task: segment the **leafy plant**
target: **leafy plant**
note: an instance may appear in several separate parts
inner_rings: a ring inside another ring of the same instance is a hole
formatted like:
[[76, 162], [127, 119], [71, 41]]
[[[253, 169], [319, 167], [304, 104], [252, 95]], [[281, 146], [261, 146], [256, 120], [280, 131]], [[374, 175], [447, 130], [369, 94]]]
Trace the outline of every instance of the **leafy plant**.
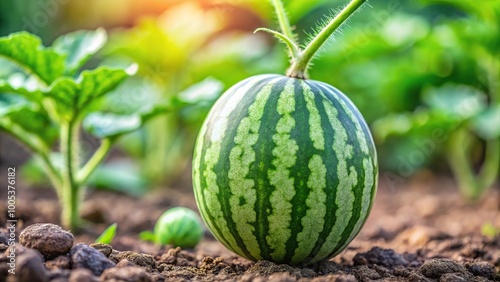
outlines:
[[95, 241], [95, 243], [110, 244], [116, 235], [117, 225], [118, 224], [114, 223], [104, 230], [101, 234]]
[[[500, 42], [498, 37], [500, 20], [500, 3], [496, 1], [485, 1], [486, 7], [477, 8], [474, 2], [468, 0], [452, 1], [424, 1], [429, 6], [436, 4], [443, 5], [466, 14], [465, 16], [446, 20], [434, 26], [430, 32], [417, 43], [417, 50], [434, 50], [438, 47], [444, 49], [451, 64], [451, 70], [445, 70], [447, 81], [436, 80], [433, 85], [432, 81], [424, 81], [421, 98], [422, 104], [412, 112], [394, 114], [378, 119], [374, 124], [374, 132], [380, 143], [385, 143], [397, 137], [400, 145], [402, 138], [411, 138], [432, 145], [424, 152], [414, 147], [409, 150], [410, 154], [425, 153], [426, 157], [434, 156], [438, 153], [445, 155], [459, 185], [462, 194], [469, 199], [477, 200], [498, 180], [500, 164], [500, 91], [497, 84], [500, 79], [500, 58], [497, 53]], [[439, 131], [442, 136], [439, 141], [433, 139], [432, 134]], [[434, 63], [442, 67], [442, 62], [438, 61]], [[423, 162], [413, 165], [421, 166]]]
[[[79, 71], [92, 56], [103, 47], [107, 39], [107, 34], [102, 28], [94, 31], [79, 31], [64, 35], [56, 39], [51, 47], [43, 47], [39, 38], [24, 31], [0, 38], [0, 60], [11, 68], [0, 79], [0, 108], [0, 129], [12, 135], [32, 151], [37, 159], [43, 166], [58, 195], [62, 208], [61, 221], [65, 227], [74, 229], [80, 225], [79, 208], [84, 188], [89, 178], [106, 157], [112, 145], [122, 135], [138, 129], [148, 120], [167, 110], [169, 106], [158, 104], [156, 107], [138, 110], [134, 113], [124, 116], [99, 111], [103, 108], [100, 100], [137, 71], [137, 66], [133, 65], [123, 68], [100, 66], [95, 69]], [[83, 149], [80, 136], [82, 126], [87, 132], [102, 140], [99, 148], [89, 156]]]
[[152, 241], [159, 245], [165, 245], [169, 244], [185, 248], [194, 248], [203, 237], [203, 228], [199, 216], [193, 211], [187, 208], [181, 207], [176, 207], [165, 212], [160, 216], [155, 225], [154, 232], [145, 231], [140, 234], [140, 238], [145, 241]]

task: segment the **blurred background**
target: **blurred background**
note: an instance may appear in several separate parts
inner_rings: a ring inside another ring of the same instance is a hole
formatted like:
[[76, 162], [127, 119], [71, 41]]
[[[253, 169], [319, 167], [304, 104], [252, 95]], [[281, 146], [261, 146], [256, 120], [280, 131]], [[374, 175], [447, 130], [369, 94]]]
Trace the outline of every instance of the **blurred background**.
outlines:
[[[456, 175], [459, 185], [491, 185], [498, 180], [500, 121], [500, 0], [482, 0], [480, 6], [476, 0], [370, 0], [368, 4], [347, 23], [323, 49], [310, 72], [310, 78], [326, 82], [336, 87], [350, 97], [363, 114], [371, 128], [378, 148], [382, 182], [392, 187], [401, 186], [415, 174], [436, 175]], [[252, 32], [259, 27], [278, 27], [269, 1], [254, 0], [3, 0], [0, 4], [0, 36], [23, 30], [39, 35], [47, 47], [59, 35], [76, 30], [103, 27], [108, 30], [110, 40], [100, 55], [100, 62], [117, 63], [134, 61], [139, 64], [139, 74], [116, 91], [106, 102], [114, 112], [123, 113], [133, 112], [138, 107], [179, 97], [194, 99], [196, 103], [155, 119], [140, 130], [122, 138], [112, 155], [92, 180], [93, 186], [119, 190], [134, 195], [140, 195], [149, 189], [180, 183], [190, 187], [190, 161], [195, 138], [205, 116], [216, 98], [235, 83], [253, 75], [265, 73], [284, 73], [288, 65], [285, 47], [267, 34]], [[307, 1], [284, 1], [291, 20], [303, 43], [320, 19], [341, 7], [346, 1], [311, 0]], [[46, 179], [30, 158], [29, 153], [0, 131], [0, 163], [4, 165], [23, 165], [24, 180], [39, 187]], [[88, 151], [96, 147], [95, 140], [87, 136]], [[88, 68], [99, 63], [94, 60], [88, 63]]]

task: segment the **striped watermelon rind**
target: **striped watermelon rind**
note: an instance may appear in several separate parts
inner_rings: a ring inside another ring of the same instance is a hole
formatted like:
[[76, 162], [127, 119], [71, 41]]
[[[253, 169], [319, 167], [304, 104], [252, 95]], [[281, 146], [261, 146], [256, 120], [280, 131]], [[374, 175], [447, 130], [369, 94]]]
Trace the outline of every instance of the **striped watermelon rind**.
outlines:
[[377, 188], [378, 170], [376, 150], [368, 127], [362, 116], [350, 100], [338, 90], [328, 84], [316, 81], [299, 79], [278, 75], [259, 75], [247, 79], [234, 86], [221, 96], [211, 110], [202, 127], [196, 144], [193, 162], [193, 183], [196, 200], [203, 219], [214, 236], [231, 251], [250, 260], [266, 260], [294, 265], [309, 265], [329, 258], [341, 252], [358, 233], [368, 217]]

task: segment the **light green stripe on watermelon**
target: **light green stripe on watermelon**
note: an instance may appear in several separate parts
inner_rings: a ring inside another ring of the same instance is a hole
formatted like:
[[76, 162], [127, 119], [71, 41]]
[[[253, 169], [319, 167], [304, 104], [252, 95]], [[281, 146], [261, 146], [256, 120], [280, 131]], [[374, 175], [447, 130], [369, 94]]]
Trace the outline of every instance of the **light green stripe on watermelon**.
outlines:
[[222, 111], [217, 115], [218, 119], [216, 120], [210, 136], [210, 146], [205, 153], [205, 163], [206, 167], [203, 175], [206, 179], [207, 187], [203, 191], [203, 198], [205, 199], [206, 205], [211, 207], [209, 214], [214, 218], [214, 223], [221, 232], [221, 235], [214, 231], [216, 237], [225, 242], [230, 248], [240, 253], [244, 253], [242, 249], [238, 245], [233, 236], [223, 236], [226, 235], [231, 234], [227, 222], [224, 217], [221, 204], [218, 199], [219, 189], [217, 182], [217, 176], [214, 167], [217, 163], [220, 156], [222, 139], [227, 128], [228, 122], [228, 118], [238, 105], [252, 86], [253, 86], [259, 81], [255, 79], [250, 81], [239, 89], [230, 97]]
[[325, 222], [326, 208], [326, 196], [325, 192], [326, 184], [326, 167], [320, 155], [313, 155], [308, 165], [311, 171], [307, 184], [311, 190], [306, 201], [307, 208], [306, 215], [302, 218], [301, 222], [303, 229], [297, 236], [298, 246], [295, 251], [295, 254], [292, 258], [292, 263], [298, 263], [302, 261], [304, 257], [310, 254], [316, 243], [323, 228]]
[[277, 80], [269, 82], [256, 96], [255, 100], [249, 108], [248, 116], [243, 118], [240, 122], [234, 139], [235, 145], [231, 150], [229, 158], [230, 168], [228, 172], [229, 186], [232, 195], [229, 201], [231, 209], [231, 215], [235, 220], [236, 230], [243, 240], [246, 249], [253, 255], [255, 259], [263, 259], [260, 255], [260, 248], [254, 233], [255, 229], [253, 225], [256, 220], [256, 213], [254, 209], [256, 198], [255, 181], [251, 179], [246, 178], [249, 172], [250, 167], [255, 161], [255, 152], [252, 146], [256, 144], [259, 137], [259, 130], [264, 109], [265, 104], [269, 98], [273, 85]]
[[274, 260], [279, 261], [284, 258], [286, 251], [285, 243], [291, 235], [290, 223], [291, 219], [292, 207], [291, 200], [295, 195], [294, 180], [290, 175], [289, 169], [296, 164], [296, 153], [299, 149], [296, 141], [292, 139], [290, 133], [296, 124], [291, 114], [295, 111], [295, 102], [293, 80], [289, 80], [278, 100], [277, 112], [281, 115], [276, 127], [276, 132], [272, 138], [276, 146], [272, 152], [274, 158], [271, 164], [276, 168], [269, 171], [268, 175], [270, 183], [275, 189], [270, 196], [270, 200], [272, 207], [272, 213], [268, 216], [269, 224], [269, 234], [266, 238], [267, 243], [273, 251], [271, 255]]
[[336, 152], [338, 160], [337, 167], [337, 176], [339, 180], [339, 184], [337, 188], [336, 201], [338, 208], [335, 214], [337, 219], [333, 227], [324, 244], [310, 263], [316, 262], [326, 258], [337, 245], [341, 239], [341, 235], [349, 223], [349, 221], [353, 215], [353, 205], [355, 196], [352, 190], [357, 184], [357, 173], [354, 167], [347, 168], [347, 159], [353, 157], [353, 149], [352, 145], [347, 145], [348, 136], [346, 130], [338, 118], [338, 111], [326, 98], [323, 103], [327, 115], [336, 135], [334, 139], [333, 150]]
[[308, 110], [310, 115], [309, 120], [310, 129], [309, 132], [309, 137], [313, 144], [314, 148], [320, 150], [324, 150], [324, 132], [321, 126], [321, 117], [315, 103], [314, 98], [315, 94], [313, 93], [311, 89], [304, 81], [300, 81], [301, 85], [303, 89], [306, 103], [307, 110]]

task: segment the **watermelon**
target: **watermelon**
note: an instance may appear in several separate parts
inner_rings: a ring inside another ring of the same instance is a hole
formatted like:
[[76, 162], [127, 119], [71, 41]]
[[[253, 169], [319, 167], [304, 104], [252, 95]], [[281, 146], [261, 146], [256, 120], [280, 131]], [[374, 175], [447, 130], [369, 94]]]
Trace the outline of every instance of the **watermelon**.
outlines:
[[368, 126], [354, 104], [342, 93], [334, 87], [322, 82], [279, 75], [259, 75], [247, 79], [235, 85], [221, 96], [210, 111], [201, 129], [196, 143], [193, 161], [193, 183], [196, 201], [203, 219], [217, 240], [234, 253], [253, 261], [264, 260], [293, 265], [309, 265], [329, 258], [341, 252], [358, 233], [368, 217], [377, 188], [378, 170], [376, 150]]

